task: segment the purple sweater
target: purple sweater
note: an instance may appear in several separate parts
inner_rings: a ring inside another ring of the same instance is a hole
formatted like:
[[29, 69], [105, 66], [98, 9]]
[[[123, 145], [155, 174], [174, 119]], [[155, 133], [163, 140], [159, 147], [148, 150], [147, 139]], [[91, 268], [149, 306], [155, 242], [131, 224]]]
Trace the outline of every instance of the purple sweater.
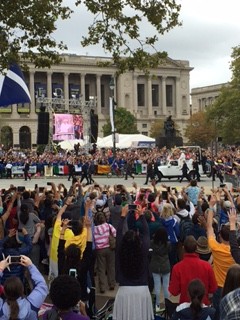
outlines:
[[[89, 320], [89, 317], [84, 316], [76, 313], [72, 311], [70, 311], [64, 314], [64, 313], [59, 314], [61, 315], [61, 319], [66, 320]], [[47, 318], [47, 313], [49, 312], [46, 312], [43, 316], [43, 320], [46, 320]]]

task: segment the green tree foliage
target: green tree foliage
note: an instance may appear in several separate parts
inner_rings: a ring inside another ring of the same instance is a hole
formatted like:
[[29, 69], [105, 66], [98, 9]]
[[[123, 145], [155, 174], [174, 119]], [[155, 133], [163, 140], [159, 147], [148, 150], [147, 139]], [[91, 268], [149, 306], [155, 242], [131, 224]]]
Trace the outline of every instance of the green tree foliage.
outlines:
[[164, 135], [164, 120], [162, 119], [156, 119], [152, 124], [150, 130], [150, 137], [155, 138], [156, 138], [160, 135]]
[[[122, 134], [135, 134], [139, 133], [137, 129], [136, 120], [136, 118], [130, 112], [123, 108], [118, 107], [120, 108], [116, 108], [115, 113], [115, 124], [116, 132]], [[112, 132], [111, 133], [111, 128], [110, 119], [108, 119], [106, 124], [102, 127], [103, 135], [106, 136], [110, 135]]]
[[208, 108], [207, 113], [208, 119], [215, 121], [217, 128], [217, 135], [222, 137], [224, 143], [233, 144], [240, 141], [240, 77], [240, 46], [233, 48], [232, 57], [231, 67], [232, 73], [232, 79], [228, 86], [223, 88], [221, 91], [221, 93], [212, 106]]
[[189, 119], [185, 130], [185, 135], [188, 140], [188, 144], [193, 145], [198, 145], [202, 147], [208, 147], [212, 140], [216, 138], [216, 130], [215, 125], [213, 121], [208, 120], [206, 112], [202, 111], [199, 112], [192, 115], [191, 119]]
[[[84, 36], [81, 42], [82, 46], [101, 44], [105, 51], [113, 56], [114, 62], [121, 72], [130, 69], [138, 68], [144, 70], [157, 66], [166, 56], [165, 52], [161, 53], [154, 49], [155, 44], [158, 39], [158, 35], [161, 35], [180, 24], [178, 20], [180, 7], [175, 0], [160, 0], [162, 1], [150, 0], [143, 1], [137, 0], [110, 0], [106, 1], [100, 0], [76, 0], [74, 10], [87, 10], [92, 13], [93, 19], [88, 28], [88, 34]], [[19, 61], [19, 53], [22, 52], [22, 59], [29, 59], [34, 62], [36, 66], [43, 67], [48, 67], [53, 63], [59, 63], [59, 57], [58, 52], [66, 48], [62, 42], [58, 43], [51, 37], [56, 28], [56, 21], [60, 19], [64, 20], [70, 18], [73, 11], [68, 7], [64, 5], [64, 0], [22, 0], [20, 1], [0, 1], [0, 64], [1, 68], [7, 67], [13, 61]], [[143, 36], [140, 31], [140, 26], [144, 20], [154, 28], [149, 28], [149, 35]], [[155, 54], [148, 54], [150, 47], [154, 50]], [[133, 49], [129, 42], [133, 40], [135, 49]], [[124, 55], [124, 59], [119, 58]]]
[[69, 18], [72, 11], [69, 8], [62, 5], [63, 0], [56, 0], [52, 1], [46, 0], [23, 0], [21, 1], [0, 1], [0, 70], [4, 68], [8, 68], [9, 64], [13, 62], [19, 62], [20, 57], [19, 54], [21, 51], [22, 60], [29, 59], [34, 62], [37, 67], [50, 67], [51, 63], [60, 63], [59, 50], [67, 49], [62, 42], [58, 43], [52, 38], [52, 34], [56, 29], [56, 21], [59, 19], [65, 19]]

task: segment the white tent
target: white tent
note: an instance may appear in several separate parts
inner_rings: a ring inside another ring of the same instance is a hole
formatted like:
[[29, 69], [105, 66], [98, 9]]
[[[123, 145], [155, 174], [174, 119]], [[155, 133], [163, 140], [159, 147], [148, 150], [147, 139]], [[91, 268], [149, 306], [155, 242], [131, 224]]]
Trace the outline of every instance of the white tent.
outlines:
[[[155, 147], [155, 139], [141, 134], [116, 134], [116, 148], [124, 149], [125, 148], [148, 148]], [[97, 143], [98, 148], [112, 148], [113, 146], [113, 137], [114, 136], [110, 135], [109, 136], [102, 138], [98, 138]]]
[[72, 140], [67, 140], [61, 141], [61, 142], [57, 144], [63, 149], [66, 150], [74, 150], [74, 145], [79, 143], [81, 148], [82, 147], [87, 143], [84, 140], [80, 139], [74, 139]]

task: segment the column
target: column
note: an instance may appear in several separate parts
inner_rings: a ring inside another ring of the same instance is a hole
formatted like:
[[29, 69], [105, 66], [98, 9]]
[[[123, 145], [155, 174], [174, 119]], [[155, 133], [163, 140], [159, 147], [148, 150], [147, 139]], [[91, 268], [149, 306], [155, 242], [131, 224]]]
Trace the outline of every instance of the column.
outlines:
[[86, 74], [85, 73], [81, 73], [81, 89], [80, 93], [81, 95], [81, 99], [84, 105], [85, 101], [85, 78]]
[[151, 76], [148, 76], [147, 81], [147, 100], [148, 106], [147, 104], [148, 112], [148, 117], [152, 117], [152, 81]]
[[96, 75], [97, 89], [97, 114], [100, 115], [101, 113], [101, 75], [96, 74], [98, 75]]
[[137, 84], [137, 80], [138, 76], [135, 74], [133, 74], [133, 112], [135, 113], [135, 117], [137, 115], [138, 107], [138, 100], [137, 96], [138, 92], [136, 91], [138, 91]]
[[167, 115], [166, 104], [166, 77], [163, 77], [162, 75], [162, 80], [161, 82], [162, 88], [161, 92], [162, 90], [162, 97], [161, 101], [162, 105], [162, 115], [166, 116]]
[[35, 73], [34, 71], [30, 71], [29, 74], [30, 75], [29, 82], [29, 87], [31, 99], [30, 108], [31, 106], [30, 113], [33, 112], [35, 113], [35, 99], [34, 82], [34, 77]]
[[48, 71], [47, 74], [47, 97], [51, 99], [52, 99], [52, 72]]
[[176, 94], [176, 99], [175, 104], [176, 116], [177, 118], [182, 116], [182, 109], [181, 100], [180, 83], [180, 77], [176, 77], [176, 92], [175, 90]]
[[64, 109], [67, 111], [69, 111], [69, 73], [64, 73], [64, 94], [65, 104]]

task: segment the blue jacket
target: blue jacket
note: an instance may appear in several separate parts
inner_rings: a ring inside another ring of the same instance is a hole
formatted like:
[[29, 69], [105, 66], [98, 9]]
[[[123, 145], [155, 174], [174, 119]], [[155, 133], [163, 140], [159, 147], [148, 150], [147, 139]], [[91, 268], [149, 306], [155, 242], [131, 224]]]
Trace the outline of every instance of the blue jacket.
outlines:
[[[34, 285], [34, 289], [32, 291], [27, 297], [21, 298], [16, 299], [19, 306], [19, 311], [18, 320], [37, 320], [38, 318], [37, 312], [44, 301], [48, 293], [48, 288], [46, 283], [43, 277], [36, 267], [33, 264], [27, 267], [29, 271]], [[0, 297], [0, 319], [5, 320], [9, 319], [10, 312], [8, 303]], [[0, 271], [0, 278], [2, 277], [3, 273]]]
[[168, 240], [172, 243], [176, 243], [178, 242], [179, 234], [180, 236], [179, 224], [176, 219], [177, 218], [171, 217], [167, 218], [169, 219], [161, 219], [163, 225], [167, 231], [168, 235]]

